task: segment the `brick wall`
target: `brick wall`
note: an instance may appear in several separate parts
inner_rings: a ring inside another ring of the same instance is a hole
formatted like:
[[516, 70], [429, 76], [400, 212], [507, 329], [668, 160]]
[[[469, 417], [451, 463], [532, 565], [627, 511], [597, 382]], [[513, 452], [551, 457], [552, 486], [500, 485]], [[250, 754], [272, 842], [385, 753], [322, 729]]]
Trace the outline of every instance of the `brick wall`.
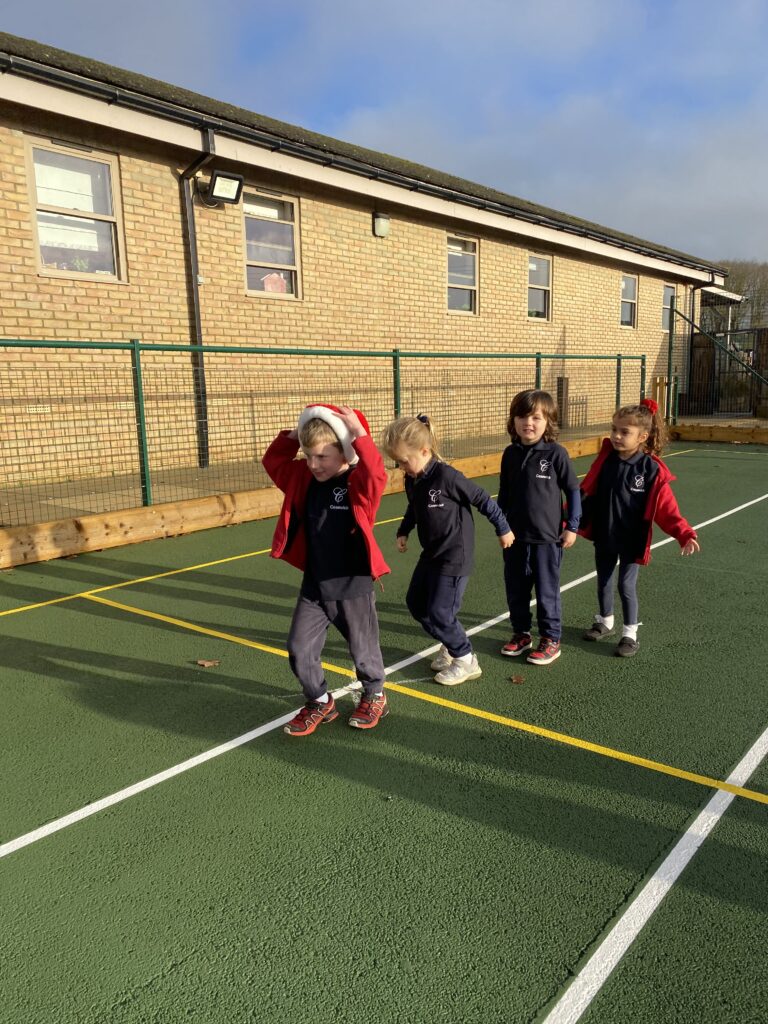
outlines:
[[[391, 233], [386, 239], [372, 236], [372, 205], [295, 180], [247, 171], [247, 183], [299, 198], [301, 299], [245, 293], [243, 215], [240, 206], [196, 207], [202, 327], [205, 343], [333, 348], [401, 349], [647, 355], [649, 376], [666, 373], [667, 337], [661, 327], [663, 287], [674, 275], [638, 274], [638, 329], [619, 326], [621, 275], [633, 269], [556, 249], [541, 249], [485, 229], [477, 232], [427, 215], [390, 207]], [[192, 333], [178, 173], [191, 156], [90, 126], [4, 105], [0, 113], [0, 337], [27, 339], [123, 341], [136, 337], [147, 343], [188, 343]], [[5, 385], [0, 392], [0, 431], [14, 442], [6, 450], [6, 483], [135, 471], [135, 435], [131, 421], [130, 362], [124, 353], [0, 350]], [[72, 280], [38, 273], [25, 146], [25, 136], [47, 137], [119, 155], [119, 189], [128, 273], [124, 282]], [[367, 403], [377, 429], [391, 412], [391, 364], [324, 358], [297, 360], [206, 356], [212, 408], [220, 419], [210, 425], [214, 458], [249, 458], [277, 428], [285, 425], [308, 394]], [[156, 465], [186, 464], [195, 459], [194, 414], [187, 357], [174, 357], [167, 379], [159, 355], [147, 373], [147, 391], [163, 392], [149, 413], [151, 455]], [[455, 363], [413, 367], [412, 402], [418, 399], [416, 383], [432, 384], [444, 397], [454, 378], [463, 380], [468, 424], [479, 401], [470, 397], [473, 378], [487, 377], [480, 399], [502, 406], [490, 415], [503, 425], [508, 395], [492, 390], [502, 363], [471, 369]], [[478, 243], [478, 316], [446, 310], [448, 233], [474, 238]], [[609, 418], [615, 395], [596, 363], [546, 363], [543, 384], [554, 389], [558, 375], [569, 375], [572, 394], [600, 393], [589, 414], [596, 423]], [[552, 257], [552, 317], [547, 323], [527, 317], [528, 252]], [[512, 365], [508, 389], [532, 383], [530, 369]], [[637, 395], [638, 379], [627, 370], [627, 394]], [[269, 395], [268, 405], [253, 405], [258, 394]], [[685, 286], [678, 285], [678, 304], [684, 304]], [[446, 402], [446, 418], [457, 406]]]

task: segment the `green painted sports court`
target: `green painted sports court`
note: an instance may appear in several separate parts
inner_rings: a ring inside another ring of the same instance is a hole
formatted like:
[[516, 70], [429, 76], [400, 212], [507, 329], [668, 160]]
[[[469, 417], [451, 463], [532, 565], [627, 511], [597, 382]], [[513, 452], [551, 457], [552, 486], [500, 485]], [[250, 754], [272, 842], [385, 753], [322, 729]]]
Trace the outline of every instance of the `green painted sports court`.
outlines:
[[[553, 666], [533, 667], [498, 655], [507, 634], [500, 548], [486, 521], [477, 522], [478, 563], [463, 606], [484, 675], [451, 690], [434, 684], [427, 665], [432, 645], [408, 616], [403, 597], [418, 551], [397, 554], [393, 538], [405, 498], [392, 494], [382, 502], [376, 534], [393, 570], [377, 595], [392, 714], [370, 733], [349, 729], [343, 716], [305, 740], [288, 739], [280, 727], [301, 703], [284, 649], [300, 575], [267, 557], [273, 520], [13, 569], [0, 574], [3, 667], [0, 676], [0, 854], [3, 980], [0, 1019], [4, 1024], [146, 1024], [266, 1022], [417, 1024], [436, 1022], [764, 1022], [768, 1017], [768, 690], [765, 684], [765, 615], [768, 574], [768, 452], [757, 445], [679, 444], [668, 453], [681, 510], [699, 530], [702, 554], [683, 560], [675, 543], [660, 543], [640, 577], [641, 652], [628, 662], [613, 656], [611, 643], [588, 644], [579, 639], [596, 608], [591, 547], [580, 539], [563, 564], [564, 654]], [[325, 652], [331, 686], [344, 690], [354, 681], [344, 643], [332, 634]], [[478, 481], [494, 493], [497, 479]]]

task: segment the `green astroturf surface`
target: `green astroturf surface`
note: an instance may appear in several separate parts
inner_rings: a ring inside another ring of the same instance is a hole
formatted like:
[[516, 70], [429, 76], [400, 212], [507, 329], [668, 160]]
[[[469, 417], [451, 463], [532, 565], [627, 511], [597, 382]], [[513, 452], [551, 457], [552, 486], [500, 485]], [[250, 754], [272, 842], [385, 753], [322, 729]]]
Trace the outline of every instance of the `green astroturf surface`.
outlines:
[[[349, 696], [339, 703], [344, 716], [304, 742], [273, 732], [0, 860], [0, 951], [4, 965], [1, 1024], [121, 1024], [195, 1022], [508, 1022], [533, 1020], [550, 1002], [712, 794], [709, 789], [391, 692], [391, 716], [370, 734], [348, 729]], [[473, 638], [484, 676], [457, 688], [436, 687], [423, 659], [391, 677], [419, 691], [722, 779], [768, 724], [765, 678], [765, 597], [768, 580], [768, 500], [701, 530], [702, 555], [683, 560], [675, 543], [660, 548], [640, 574], [641, 652], [629, 662], [613, 657], [611, 641], [588, 645], [579, 638], [595, 611], [594, 580], [563, 593], [564, 655], [545, 669], [498, 656], [509, 629], [503, 622]], [[81, 599], [1, 618], [0, 844], [282, 715], [300, 704], [287, 659]], [[766, 999], [768, 806], [737, 798], [583, 1018], [587, 1021], [760, 1021]], [[300, 575], [289, 567], [259, 556], [104, 592], [104, 598], [283, 649]], [[267, 521], [18, 569], [0, 576], [0, 610], [267, 547], [274, 523]], [[768, 454], [712, 444], [670, 459], [682, 512], [695, 524], [768, 492]], [[376, 529], [393, 571], [377, 598], [387, 666], [432, 644], [409, 619], [402, 600], [419, 546], [397, 555], [394, 523]], [[461, 619], [470, 628], [505, 611], [500, 549], [489, 524], [479, 519], [477, 565]], [[581, 541], [564, 556], [562, 583], [593, 571], [591, 544]], [[330, 634], [325, 660], [349, 667], [343, 641]], [[399, 517], [404, 499], [396, 494], [383, 501], [379, 519]], [[768, 793], [766, 764], [746, 786]], [[347, 677], [329, 674], [331, 687], [344, 686]]]

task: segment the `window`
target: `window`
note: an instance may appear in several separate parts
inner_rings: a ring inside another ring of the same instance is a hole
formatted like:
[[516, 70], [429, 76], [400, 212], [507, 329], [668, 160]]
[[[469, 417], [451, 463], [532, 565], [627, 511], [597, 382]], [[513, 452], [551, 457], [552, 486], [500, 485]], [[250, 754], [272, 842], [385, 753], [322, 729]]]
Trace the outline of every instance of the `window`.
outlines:
[[676, 296], [676, 286], [664, 285], [662, 316], [662, 324], [663, 330], [668, 332], [670, 330], [671, 310], [672, 303]]
[[549, 320], [551, 309], [551, 260], [545, 257], [530, 255], [528, 263], [528, 317]]
[[448, 285], [447, 292], [448, 310], [473, 314], [477, 312], [477, 242], [455, 237], [448, 237]]
[[63, 276], [115, 280], [122, 278], [122, 232], [115, 192], [118, 175], [116, 157], [41, 142], [30, 143], [31, 178], [34, 183], [34, 223], [41, 271]]
[[624, 326], [635, 328], [637, 323], [637, 277], [623, 275], [621, 281], [621, 315], [620, 324]]
[[251, 193], [244, 196], [243, 205], [245, 224], [246, 266], [247, 291], [289, 298], [297, 298], [299, 293], [299, 280], [296, 236], [298, 205], [296, 200], [283, 197], [275, 198], [262, 194]]

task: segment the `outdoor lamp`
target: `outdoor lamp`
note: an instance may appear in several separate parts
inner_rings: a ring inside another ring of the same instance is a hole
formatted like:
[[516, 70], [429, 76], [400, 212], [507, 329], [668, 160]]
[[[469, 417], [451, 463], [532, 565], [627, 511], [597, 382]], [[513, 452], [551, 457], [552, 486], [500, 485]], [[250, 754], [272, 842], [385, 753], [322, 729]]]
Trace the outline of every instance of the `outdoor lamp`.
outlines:
[[373, 232], [374, 236], [384, 238], [388, 236], [390, 231], [390, 217], [386, 214], [374, 212], [373, 217]]
[[240, 200], [244, 182], [243, 176], [238, 174], [214, 170], [211, 175], [208, 188], [204, 190], [198, 182], [198, 194], [205, 205], [213, 207], [221, 203], [230, 204], [237, 204]]

